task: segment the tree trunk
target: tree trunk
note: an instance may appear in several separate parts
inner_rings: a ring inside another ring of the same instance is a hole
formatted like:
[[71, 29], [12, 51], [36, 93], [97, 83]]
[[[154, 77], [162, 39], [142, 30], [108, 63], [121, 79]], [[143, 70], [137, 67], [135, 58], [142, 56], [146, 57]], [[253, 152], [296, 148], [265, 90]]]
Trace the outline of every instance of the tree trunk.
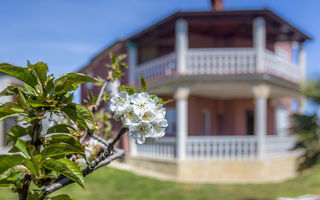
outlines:
[[27, 200], [29, 189], [30, 184], [31, 180], [31, 178], [30, 174], [25, 174], [23, 182], [23, 186], [22, 187], [18, 192], [19, 196], [19, 200]]

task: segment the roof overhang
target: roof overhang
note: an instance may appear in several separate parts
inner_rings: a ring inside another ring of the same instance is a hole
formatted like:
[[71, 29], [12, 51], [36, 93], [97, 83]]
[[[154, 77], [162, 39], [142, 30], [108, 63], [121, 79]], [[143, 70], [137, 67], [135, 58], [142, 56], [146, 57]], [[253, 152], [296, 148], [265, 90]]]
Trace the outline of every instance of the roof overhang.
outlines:
[[176, 20], [180, 18], [186, 19], [187, 21], [191, 21], [195, 19], [203, 20], [204, 19], [209, 19], [216, 23], [220, 23], [227, 20], [235, 22], [238, 20], [244, 19], [251, 23], [254, 18], [261, 16], [265, 18], [267, 22], [277, 24], [281, 27], [280, 31], [288, 32], [289, 31], [293, 33], [294, 35], [293, 39], [300, 42], [303, 42], [307, 40], [311, 40], [311, 37], [307, 35], [294, 26], [278, 15], [272, 11], [268, 9], [263, 9], [259, 10], [234, 10], [212, 11], [205, 11], [187, 12], [183, 12], [179, 11], [165, 18], [143, 30], [132, 36], [128, 38], [128, 41], [133, 41], [137, 40], [147, 34], [156, 30], [160, 30], [164, 27], [170, 24], [175, 23]]

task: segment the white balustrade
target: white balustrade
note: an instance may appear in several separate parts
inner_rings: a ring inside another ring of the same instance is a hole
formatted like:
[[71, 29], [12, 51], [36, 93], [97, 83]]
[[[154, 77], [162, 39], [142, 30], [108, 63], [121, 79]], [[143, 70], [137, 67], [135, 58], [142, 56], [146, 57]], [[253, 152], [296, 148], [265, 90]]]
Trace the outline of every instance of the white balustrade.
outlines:
[[172, 74], [176, 72], [176, 55], [173, 51], [173, 53], [168, 54], [144, 63], [138, 66], [135, 70], [135, 82], [138, 82], [140, 79], [140, 72], [144, 77], [145, 79], [150, 80], [154, 79], [155, 78], [159, 78], [163, 76], [167, 76]]
[[[186, 158], [190, 160], [251, 160], [257, 158], [257, 140], [256, 136], [188, 136], [187, 141], [186, 154]], [[157, 141], [139, 145], [137, 145], [137, 156], [145, 157], [172, 159], [176, 159], [176, 138], [172, 137], [164, 137]], [[295, 144], [297, 138], [290, 136], [266, 136], [266, 157], [274, 157], [296, 152], [290, 150]]]
[[292, 63], [281, 57], [276, 55], [272, 52], [266, 49], [265, 54], [265, 72], [276, 76], [282, 78], [284, 78], [293, 82], [299, 82], [300, 80], [301, 75], [300, 74], [300, 70], [298, 66]]
[[[247, 74], [262, 73], [257, 71], [256, 64], [256, 51], [252, 48], [194, 48], [188, 50], [185, 57], [186, 61], [186, 75], [230, 75]], [[147, 80], [160, 79], [177, 73], [176, 58], [176, 54], [173, 52], [171, 53], [141, 64], [135, 69], [135, 82], [139, 82], [140, 78], [138, 74], [142, 73]], [[300, 72], [298, 66], [266, 49], [263, 56], [265, 65], [262, 72], [276, 76], [297, 83], [300, 81]]]
[[266, 156], [268, 157], [279, 156], [290, 153], [294, 153], [295, 152], [290, 150], [294, 147], [297, 140], [297, 138], [292, 136], [267, 136], [266, 139]]
[[197, 49], [189, 49], [186, 57], [187, 61], [187, 74], [201, 74], [220, 75], [243, 74], [249, 74], [255, 72], [255, 51], [251, 48], [201, 48]]
[[233, 160], [254, 159], [256, 155], [256, 148], [257, 142], [255, 136], [189, 136], [187, 142], [187, 159], [198, 159], [207, 160], [211, 159], [224, 160]]
[[137, 156], [148, 157], [163, 158], [172, 159], [176, 157], [176, 138], [166, 137], [162, 138], [160, 138], [160, 139], [156, 141], [143, 144], [139, 145], [137, 145]]

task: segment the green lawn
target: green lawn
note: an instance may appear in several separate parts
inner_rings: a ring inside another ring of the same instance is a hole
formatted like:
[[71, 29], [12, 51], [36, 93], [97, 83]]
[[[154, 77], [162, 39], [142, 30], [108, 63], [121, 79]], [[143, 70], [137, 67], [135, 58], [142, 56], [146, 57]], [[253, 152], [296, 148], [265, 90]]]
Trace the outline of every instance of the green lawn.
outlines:
[[[108, 199], [112, 200], [116, 199], [135, 200], [175, 199], [188, 200], [213, 200], [255, 200], [253, 199], [265, 200], [274, 199], [279, 196], [296, 196], [306, 194], [320, 194], [320, 168], [292, 180], [277, 184], [234, 184], [230, 185], [224, 184], [185, 184], [168, 181], [161, 181], [146, 177], [137, 176], [132, 173], [111, 168], [106, 167], [97, 171], [86, 178], [86, 189], [84, 190], [75, 184], [68, 186], [63, 190], [71, 195], [78, 200], [103, 200]], [[6, 200], [17, 199], [15, 195], [10, 192], [8, 188], [0, 188], [0, 200]]]

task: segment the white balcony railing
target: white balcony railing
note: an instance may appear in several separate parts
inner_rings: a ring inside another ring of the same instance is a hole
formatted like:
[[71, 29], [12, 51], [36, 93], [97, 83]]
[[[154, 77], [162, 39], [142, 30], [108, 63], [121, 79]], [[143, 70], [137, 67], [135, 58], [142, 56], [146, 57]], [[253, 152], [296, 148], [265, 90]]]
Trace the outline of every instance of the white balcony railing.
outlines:
[[[257, 157], [257, 136], [188, 136], [186, 150], [187, 159], [192, 160], [251, 160]], [[137, 145], [137, 155], [144, 157], [174, 159], [176, 156], [176, 138], [172, 137], [166, 137], [157, 141], [141, 145]], [[289, 150], [295, 145], [296, 138], [289, 136], [266, 136], [266, 156], [271, 157], [293, 153]]]
[[256, 152], [256, 136], [189, 136], [187, 140], [187, 159], [205, 159], [203, 160], [211, 159], [240, 159], [238, 160], [245, 159], [251, 159], [255, 158]]
[[298, 66], [294, 64], [289, 62], [285, 59], [281, 57], [276, 55], [272, 52], [268, 50], [266, 50], [265, 55], [265, 71], [270, 74], [276, 75], [276, 76], [285, 78], [291, 81], [298, 83], [300, 79], [301, 74], [300, 70]]
[[158, 141], [147, 143], [141, 145], [137, 145], [137, 155], [145, 157], [150, 157], [163, 158], [172, 159], [176, 157], [176, 138], [174, 137], [163, 137], [165, 138], [160, 138]]
[[294, 147], [297, 140], [297, 138], [295, 137], [277, 136], [268, 136], [266, 139], [266, 156], [271, 157], [287, 154], [291, 152], [293, 152], [289, 150], [292, 149]]
[[187, 61], [187, 74], [191, 74], [195, 75], [200, 74], [225, 75], [238, 74], [246, 74], [255, 72], [255, 51], [251, 48], [212, 48], [204, 49], [189, 49], [186, 57]]
[[140, 72], [144, 77], [145, 79], [150, 80], [155, 78], [159, 78], [163, 76], [167, 76], [172, 74], [172, 73], [176, 72], [176, 56], [174, 52], [163, 56], [144, 63], [138, 66], [135, 73], [135, 82], [138, 82], [140, 79]]
[[[187, 69], [185, 75], [233, 75], [244, 74], [265, 73], [277, 76], [291, 81], [299, 84], [300, 72], [298, 66], [284, 59], [270, 51], [266, 49], [264, 56], [264, 65], [261, 71], [257, 72], [256, 61], [256, 51], [252, 48], [199, 48], [195, 49], [188, 49], [185, 59], [186, 59], [186, 65]], [[138, 66], [137, 67], [135, 73], [135, 82], [138, 82], [140, 78], [138, 74], [142, 73], [147, 80], [153, 80], [165, 77], [166, 76], [171, 75], [177, 72], [176, 60], [176, 56], [174, 52], [166, 55], [144, 63]]]

